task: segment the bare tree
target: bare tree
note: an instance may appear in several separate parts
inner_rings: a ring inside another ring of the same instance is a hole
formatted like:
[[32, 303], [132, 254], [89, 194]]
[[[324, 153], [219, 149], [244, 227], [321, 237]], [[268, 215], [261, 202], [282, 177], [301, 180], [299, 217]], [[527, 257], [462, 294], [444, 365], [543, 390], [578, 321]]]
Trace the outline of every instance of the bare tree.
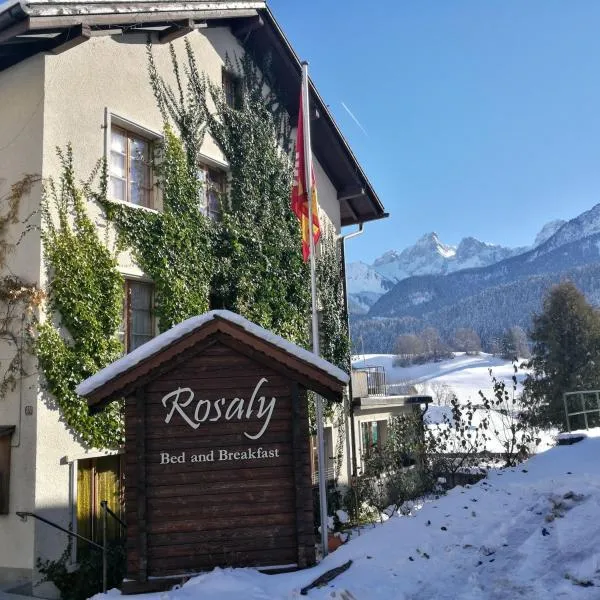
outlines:
[[415, 358], [421, 356], [424, 351], [424, 346], [422, 340], [417, 336], [413, 334], [403, 334], [397, 337], [395, 345], [395, 352], [398, 364], [411, 364]]
[[478, 354], [481, 350], [481, 342], [480, 338], [473, 328], [460, 328], [455, 331], [454, 342], [455, 348], [460, 351], [464, 351], [468, 354]]
[[443, 341], [438, 330], [432, 327], [428, 327], [421, 332], [420, 337], [423, 343], [426, 356], [436, 361], [448, 354], [448, 349], [446, 345]]
[[443, 406], [451, 406], [452, 399], [456, 396], [451, 387], [447, 384], [439, 381], [435, 381], [428, 385], [427, 390], [433, 398], [433, 404]]

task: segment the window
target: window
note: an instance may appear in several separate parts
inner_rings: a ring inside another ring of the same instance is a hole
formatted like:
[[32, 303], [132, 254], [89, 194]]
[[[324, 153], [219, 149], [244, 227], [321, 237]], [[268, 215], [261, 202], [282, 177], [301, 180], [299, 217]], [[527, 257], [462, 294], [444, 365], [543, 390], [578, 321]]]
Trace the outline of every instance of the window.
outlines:
[[[330, 482], [335, 480], [335, 449], [333, 443], [333, 432], [332, 427], [324, 427], [323, 432], [324, 438], [325, 466], [326, 480]], [[311, 466], [312, 480], [313, 485], [317, 485], [319, 480], [318, 465], [318, 440], [316, 435], [310, 437]]]
[[223, 90], [225, 97], [226, 104], [231, 108], [236, 109], [240, 109], [242, 106], [242, 90], [240, 78], [229, 71], [223, 69], [222, 74], [222, 80]]
[[200, 212], [206, 216], [214, 220], [220, 220], [221, 212], [221, 202], [225, 195], [226, 191], [226, 174], [221, 170], [201, 164], [199, 171], [199, 178], [202, 184], [202, 188], [200, 192]]
[[151, 149], [151, 141], [124, 129], [113, 125], [111, 129], [109, 165], [110, 185], [109, 192], [112, 199], [118, 200], [145, 207], [152, 208], [152, 196]]
[[11, 441], [12, 435], [16, 426], [4, 426], [0, 425], [0, 514], [8, 514], [9, 510], [10, 469], [11, 449]]
[[[98, 543], [102, 543], [102, 511], [100, 502], [106, 499], [108, 507], [123, 521], [123, 497], [122, 493], [123, 455], [114, 455], [77, 461], [77, 533]], [[107, 520], [108, 540], [118, 540], [122, 533], [120, 524], [109, 515]], [[89, 551], [90, 545], [78, 539], [78, 556]]]
[[120, 335], [126, 353], [131, 352], [154, 337], [153, 285], [145, 282], [126, 280], [124, 298], [123, 318]]
[[378, 421], [373, 421], [369, 422], [361, 422], [361, 429], [363, 446], [363, 450], [366, 457], [371, 456], [375, 452], [379, 450], [381, 444], [380, 439]]

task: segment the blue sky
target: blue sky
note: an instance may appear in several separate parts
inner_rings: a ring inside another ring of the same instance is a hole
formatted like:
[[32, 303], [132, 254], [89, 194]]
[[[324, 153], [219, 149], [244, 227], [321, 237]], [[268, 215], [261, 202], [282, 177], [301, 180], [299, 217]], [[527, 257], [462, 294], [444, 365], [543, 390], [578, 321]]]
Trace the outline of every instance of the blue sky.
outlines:
[[[348, 259], [371, 261], [388, 249], [402, 249], [426, 232], [436, 231], [444, 242], [455, 244], [469, 234], [485, 241], [513, 246], [530, 244], [543, 223], [557, 218], [570, 219], [600, 202], [600, 1], [505, 0], [501, 2], [422, 0], [417, 2], [346, 0], [270, 0], [269, 5], [301, 58], [309, 60], [311, 74], [391, 216], [387, 221], [365, 225], [365, 235], [348, 243]], [[354, 122], [342, 103], [354, 114], [361, 127]]]

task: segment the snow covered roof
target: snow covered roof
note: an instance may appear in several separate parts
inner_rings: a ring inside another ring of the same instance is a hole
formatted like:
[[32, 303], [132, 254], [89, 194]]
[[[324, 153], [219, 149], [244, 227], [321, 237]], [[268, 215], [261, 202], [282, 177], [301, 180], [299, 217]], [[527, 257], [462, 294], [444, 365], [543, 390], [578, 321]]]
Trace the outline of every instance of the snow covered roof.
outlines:
[[212, 11], [262, 9], [266, 7], [266, 0], [200, 0], [170, 1], [157, 0], [149, 2], [142, 0], [22, 0], [11, 2], [2, 8], [20, 4], [24, 12], [31, 16], [63, 16], [72, 15], [113, 14], [158, 13], [188, 11]]
[[214, 310], [199, 316], [191, 317], [149, 341], [135, 350], [114, 362], [79, 384], [76, 389], [79, 395], [88, 397], [105, 385], [122, 375], [133, 370], [141, 364], [158, 355], [164, 350], [179, 341], [193, 334], [211, 322], [224, 322], [232, 325], [297, 359], [314, 367], [343, 385], [348, 382], [349, 376], [343, 371], [322, 358], [251, 322], [238, 314], [225, 310]]

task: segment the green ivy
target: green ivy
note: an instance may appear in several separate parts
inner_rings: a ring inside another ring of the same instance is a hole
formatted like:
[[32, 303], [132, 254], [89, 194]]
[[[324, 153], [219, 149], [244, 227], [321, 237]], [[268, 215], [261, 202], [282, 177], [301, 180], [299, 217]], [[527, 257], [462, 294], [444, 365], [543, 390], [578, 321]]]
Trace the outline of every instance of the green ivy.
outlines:
[[[76, 394], [75, 388], [80, 382], [118, 358], [123, 349], [115, 334], [121, 320], [122, 308], [123, 280], [116, 268], [116, 258], [98, 236], [96, 227], [86, 213], [84, 200], [97, 199], [88, 182], [81, 190], [75, 183], [72, 150], [69, 145], [65, 153], [58, 151], [61, 164], [61, 173], [58, 184], [51, 179], [45, 187], [42, 208], [43, 229], [42, 236], [48, 280], [48, 301], [50, 310], [48, 320], [38, 326], [38, 334], [34, 342], [34, 349], [44, 373], [47, 387], [53, 396], [67, 425], [88, 445], [99, 447], [116, 447], [123, 441], [122, 419], [119, 404], [115, 403], [99, 415], [89, 416], [87, 402]], [[103, 176], [99, 196], [106, 197], [106, 177]], [[97, 175], [97, 169], [92, 175], [90, 181]]]
[[[114, 446], [122, 442], [122, 423], [118, 406], [114, 404], [99, 416], [89, 417], [86, 402], [75, 394], [75, 385], [121, 355], [122, 347], [115, 335], [122, 315], [122, 278], [117, 269], [116, 255], [106, 248], [85, 210], [84, 199], [98, 203], [118, 232], [118, 248], [130, 250], [138, 265], [155, 283], [155, 310], [161, 332], [187, 318], [215, 308], [227, 308], [303, 347], [309, 347], [310, 293], [308, 265], [302, 261], [300, 227], [290, 208], [292, 169], [289, 120], [267, 76], [268, 66], [259, 69], [248, 54], [226, 65], [238, 75], [241, 89], [239, 106], [229, 107], [221, 90], [199, 72], [190, 44], [186, 44], [185, 84], [172, 46], [170, 50], [177, 88], [173, 89], [160, 76], [148, 47], [150, 82], [165, 122], [163, 143], [156, 146], [154, 164], [162, 205], [160, 213], [108, 201], [106, 164], [101, 162], [89, 182], [80, 189], [75, 185], [71, 147], [61, 157], [62, 171], [58, 185], [51, 181], [47, 187], [44, 204], [44, 253], [49, 276], [48, 303], [57, 322], [49, 321], [40, 326], [35, 348], [50, 391], [54, 395], [67, 424], [89, 445]], [[335, 234], [323, 235], [318, 262], [318, 288], [323, 317], [321, 328], [322, 356], [344, 369], [348, 370], [348, 338], [345, 326], [339, 245]], [[221, 198], [221, 220], [212, 221], [200, 212], [201, 182], [199, 175], [200, 146], [208, 132], [221, 148], [229, 165], [227, 193]], [[100, 169], [100, 192], [91, 191], [91, 181]], [[332, 407], [326, 406], [326, 414], [332, 414]]]
[[350, 372], [350, 343], [344, 302], [342, 256], [340, 246], [341, 242], [332, 231], [324, 235], [320, 244], [320, 254], [317, 266], [317, 280], [319, 299], [322, 312], [322, 317], [320, 327], [320, 346], [321, 356], [339, 367], [346, 372]]
[[[171, 46], [172, 66], [177, 87], [171, 88], [157, 71], [150, 46], [148, 50], [150, 81], [165, 122], [165, 143], [157, 167], [163, 191], [163, 213], [157, 214], [121, 206], [107, 209], [125, 244], [133, 248], [136, 261], [155, 283], [157, 311], [162, 331], [185, 318], [211, 309], [224, 308], [234, 311], [298, 344], [307, 345], [310, 298], [308, 270], [301, 257], [299, 227], [289, 205], [292, 176], [292, 164], [289, 152], [289, 125], [284, 111], [278, 109], [275, 94], [267, 90], [265, 77], [248, 56], [228, 66], [237, 71], [242, 90], [240, 107], [227, 106], [222, 90], [208, 81], [199, 71], [191, 47], [187, 43], [186, 82], [184, 86], [177, 57]], [[198, 175], [200, 148], [205, 133], [209, 133], [222, 150], [230, 166], [228, 192], [221, 200], [221, 221], [208, 220], [199, 210], [201, 187]], [[178, 137], [173, 133], [170, 123], [177, 128]]]

